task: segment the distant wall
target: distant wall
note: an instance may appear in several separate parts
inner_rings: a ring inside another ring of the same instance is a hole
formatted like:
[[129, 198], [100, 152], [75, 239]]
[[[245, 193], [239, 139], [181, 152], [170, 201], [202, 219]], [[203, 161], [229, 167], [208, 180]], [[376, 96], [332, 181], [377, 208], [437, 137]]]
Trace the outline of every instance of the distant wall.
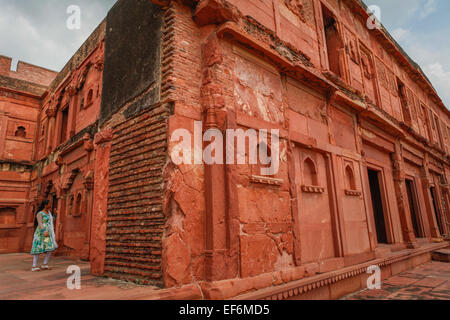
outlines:
[[53, 71], [40, 67], [27, 63], [20, 61], [18, 63], [16, 72], [11, 70], [12, 59], [8, 57], [0, 56], [0, 75], [30, 82], [46, 86], [49, 86], [56, 76], [57, 72]]

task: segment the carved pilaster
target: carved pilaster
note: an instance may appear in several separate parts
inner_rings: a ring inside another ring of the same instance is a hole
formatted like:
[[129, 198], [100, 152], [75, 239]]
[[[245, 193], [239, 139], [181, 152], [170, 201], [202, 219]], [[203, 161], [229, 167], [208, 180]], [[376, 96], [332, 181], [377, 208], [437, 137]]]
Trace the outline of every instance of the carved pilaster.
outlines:
[[57, 112], [56, 108], [49, 108], [46, 110], [46, 114], [48, 118], [55, 118], [57, 113]]
[[[227, 235], [230, 227], [229, 222], [224, 224], [223, 221], [230, 221], [227, 218], [228, 211], [226, 191], [227, 187], [226, 182], [225, 166], [220, 164], [205, 164], [205, 195], [206, 211], [205, 276], [206, 280], [211, 281], [221, 280], [237, 276], [237, 258], [230, 251], [227, 239]], [[201, 99], [204, 113], [204, 127], [206, 130], [211, 129], [219, 129], [218, 114], [225, 105], [223, 94], [222, 85], [218, 80], [218, 69], [223, 60], [222, 50], [216, 34], [212, 34], [206, 41], [203, 46], [203, 78], [201, 92]]]
[[392, 155], [394, 183], [399, 214], [402, 230], [404, 240], [407, 244], [408, 247], [413, 248], [417, 247], [416, 240], [412, 224], [411, 215], [411, 210], [409, 204], [406, 187], [404, 165], [402, 154], [402, 149], [401, 145], [398, 141], [395, 145], [395, 151]]
[[425, 152], [423, 161], [423, 165], [421, 169], [421, 178], [422, 189], [425, 200], [426, 213], [428, 218], [429, 226], [430, 226], [431, 238], [439, 238], [440, 234], [437, 223], [435, 214], [434, 213], [434, 207], [430, 189], [432, 180], [429, 171], [429, 154]]

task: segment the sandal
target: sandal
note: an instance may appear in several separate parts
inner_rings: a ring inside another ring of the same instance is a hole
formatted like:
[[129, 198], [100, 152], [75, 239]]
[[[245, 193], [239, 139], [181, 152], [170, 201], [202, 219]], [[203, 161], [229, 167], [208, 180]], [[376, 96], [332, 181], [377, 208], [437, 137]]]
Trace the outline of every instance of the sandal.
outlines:
[[48, 270], [51, 268], [47, 265], [42, 265], [41, 268], [43, 270]]
[[34, 272], [35, 272], [42, 270], [38, 267], [33, 267], [31, 271]]

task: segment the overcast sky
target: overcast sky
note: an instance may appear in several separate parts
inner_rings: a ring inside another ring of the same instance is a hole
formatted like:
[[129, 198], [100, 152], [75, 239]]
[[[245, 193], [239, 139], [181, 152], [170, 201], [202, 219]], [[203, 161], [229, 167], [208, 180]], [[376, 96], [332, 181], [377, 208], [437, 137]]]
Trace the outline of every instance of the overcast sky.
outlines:
[[[116, 0], [0, 0], [0, 55], [5, 55], [13, 58], [59, 71], [106, 15]], [[414, 60], [419, 64], [430, 79], [446, 105], [450, 107], [450, 0], [364, 0], [367, 5], [378, 5], [381, 10], [381, 21], [410, 56]], [[81, 10], [81, 30], [69, 30], [65, 25], [70, 15], [65, 12], [70, 5], [78, 5]]]

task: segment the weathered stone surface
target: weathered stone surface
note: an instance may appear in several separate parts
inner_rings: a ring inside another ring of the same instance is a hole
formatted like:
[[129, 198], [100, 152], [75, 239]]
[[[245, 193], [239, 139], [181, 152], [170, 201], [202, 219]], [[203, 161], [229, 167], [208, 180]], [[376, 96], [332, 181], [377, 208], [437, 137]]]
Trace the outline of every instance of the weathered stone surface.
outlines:
[[[16, 251], [31, 245], [33, 211], [39, 201], [48, 196], [57, 200], [57, 236], [62, 248], [57, 253], [91, 260], [92, 272], [144, 284], [177, 289], [180, 297], [196, 296], [199, 292], [209, 299], [223, 299], [269, 287], [278, 292], [270, 298], [285, 299], [301, 296], [335, 298], [359, 286], [365, 279], [358, 264], [381, 263], [383, 278], [399, 273], [429, 259], [429, 241], [444, 242], [442, 235], [449, 232], [445, 221], [449, 221], [449, 113], [416, 65], [391, 41], [385, 30], [367, 30], [364, 26], [365, 9], [358, 0], [324, 1], [318, 8], [311, 0], [266, 2], [231, 0], [174, 1], [121, 0], [47, 89], [34, 83], [48, 72], [30, 71], [30, 79], [11, 76], [7, 70], [8, 59], [0, 58], [0, 226], [0, 247]], [[225, 134], [227, 129], [251, 130], [247, 142], [236, 142], [235, 155], [243, 144], [246, 163], [199, 163], [197, 157], [202, 150], [190, 153], [196, 163], [176, 164], [170, 156], [179, 141], [170, 139], [179, 128], [191, 136], [188, 142], [200, 149], [212, 146], [201, 137], [209, 129]], [[280, 161], [276, 174], [264, 176], [265, 163], [248, 164], [249, 156], [264, 148], [250, 139], [262, 136], [260, 130], [278, 130], [279, 148], [272, 146], [273, 135], [265, 143]], [[305, 284], [285, 291], [281, 288], [297, 281]]]
[[162, 11], [160, 7], [146, 0], [137, 0], [132, 2], [128, 1], [118, 1], [108, 14], [106, 21], [105, 51], [103, 89], [100, 123], [103, 123], [127, 103], [144, 93], [152, 87], [149, 99], [149, 105], [159, 101], [159, 88], [160, 84], [162, 27]]

